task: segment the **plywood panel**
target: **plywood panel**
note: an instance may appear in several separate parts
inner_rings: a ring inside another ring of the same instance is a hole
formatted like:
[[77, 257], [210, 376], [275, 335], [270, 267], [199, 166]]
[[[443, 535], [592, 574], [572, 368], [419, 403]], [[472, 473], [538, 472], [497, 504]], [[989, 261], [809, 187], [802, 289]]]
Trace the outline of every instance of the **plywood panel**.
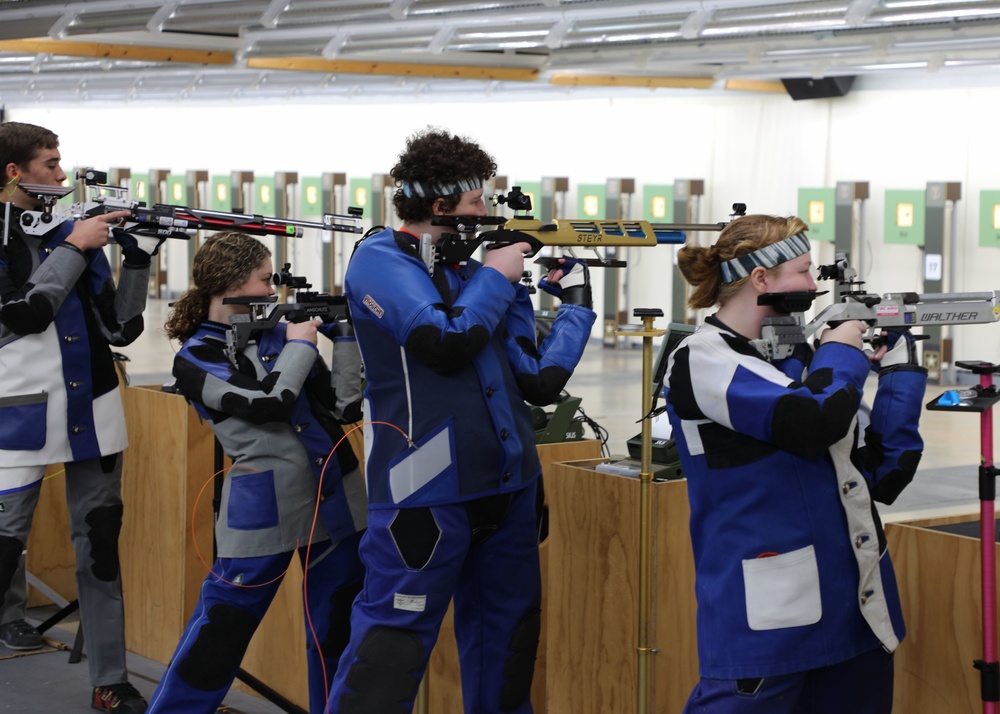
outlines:
[[972, 667], [973, 660], [982, 659], [980, 541], [976, 539], [909, 525], [897, 524], [887, 527], [887, 535], [900, 589], [907, 634], [895, 656], [895, 691], [894, 712], [915, 712], [921, 714], [973, 714], [982, 711], [979, 672]]
[[[122, 494], [125, 505], [120, 550], [126, 614], [126, 642], [129, 650], [164, 664], [169, 661], [197, 601], [199, 587], [208, 570], [195, 553], [195, 538], [208, 564], [212, 562], [212, 477], [214, 470], [214, 440], [209, 429], [180, 395], [161, 392], [158, 388], [130, 387], [125, 392], [125, 409], [130, 445], [125, 453]], [[195, 501], [202, 486], [206, 488], [195, 512]]]
[[[637, 705], [640, 481], [634, 479], [595, 472], [595, 462], [555, 465], [549, 483], [552, 506], [549, 585], [550, 593], [549, 613], [557, 614], [549, 622], [548, 681], [548, 712], [577, 714], [636, 711]], [[685, 481], [651, 484], [653, 520], [652, 528], [653, 598], [650, 622], [653, 655], [650, 699], [653, 712], [679, 712], [697, 680], [697, 665], [693, 563], [688, 532], [688, 512]]]

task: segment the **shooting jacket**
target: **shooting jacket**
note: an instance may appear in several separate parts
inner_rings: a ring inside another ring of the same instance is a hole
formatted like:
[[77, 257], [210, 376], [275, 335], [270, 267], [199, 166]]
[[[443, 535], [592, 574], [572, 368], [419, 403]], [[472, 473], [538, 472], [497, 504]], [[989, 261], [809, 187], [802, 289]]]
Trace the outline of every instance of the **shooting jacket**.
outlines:
[[[345, 439], [330, 457], [344, 433], [338, 422], [343, 406], [361, 399], [361, 375], [357, 361], [344, 360], [358, 367], [353, 373], [340, 370], [337, 351], [356, 350], [356, 344], [339, 341], [335, 345], [333, 377], [312, 343], [300, 340], [286, 341], [286, 323], [262, 332], [238, 355], [235, 367], [226, 355], [227, 325], [205, 321], [175, 356], [173, 370], [177, 387], [207, 422], [233, 464], [224, 480], [216, 529], [218, 557], [253, 557], [277, 554], [329, 538], [337, 542], [365, 527], [367, 515], [363, 480], [350, 444]], [[313, 526], [321, 477], [322, 481], [318, 522]], [[334, 379], [338, 374], [347, 378], [341, 382]], [[334, 384], [340, 386], [340, 394], [334, 393]]]
[[[123, 265], [116, 289], [104, 250], [81, 251], [64, 243], [74, 225], [68, 220], [43, 236], [29, 236], [20, 231], [20, 210], [13, 207], [9, 245], [0, 248], [0, 462], [0, 475], [5, 467], [34, 466], [86, 460], [121, 452], [127, 445], [123, 410], [110, 346], [127, 346], [141, 333], [150, 269]], [[7, 473], [0, 482], [0, 491], [21, 489], [31, 484], [14, 482], [18, 478], [31, 478]]]
[[370, 508], [386, 508], [442, 505], [519, 490], [536, 479], [540, 471], [530, 410], [524, 400], [541, 405], [554, 402], [558, 397], [583, 353], [596, 313], [582, 306], [561, 305], [549, 336], [536, 347], [534, 313], [526, 287], [512, 284], [500, 273], [472, 259], [462, 266], [436, 265], [433, 276], [418, 256], [417, 243], [412, 235], [387, 229], [364, 240], [354, 253], [345, 277], [345, 288], [366, 372], [366, 470]]
[[666, 406], [687, 480], [691, 511], [690, 526], [696, 571], [698, 649], [701, 677], [728, 679], [776, 676], [834, 664], [881, 646], [892, 652], [905, 634], [895, 577], [874, 500], [891, 503], [914, 476], [923, 443], [917, 429], [927, 372], [919, 367], [886, 368], [880, 375], [871, 411], [860, 402], [871, 364], [861, 350], [839, 343], [825, 343], [813, 354], [806, 348], [789, 358], [770, 364], [746, 341], [712, 316], [671, 355]]

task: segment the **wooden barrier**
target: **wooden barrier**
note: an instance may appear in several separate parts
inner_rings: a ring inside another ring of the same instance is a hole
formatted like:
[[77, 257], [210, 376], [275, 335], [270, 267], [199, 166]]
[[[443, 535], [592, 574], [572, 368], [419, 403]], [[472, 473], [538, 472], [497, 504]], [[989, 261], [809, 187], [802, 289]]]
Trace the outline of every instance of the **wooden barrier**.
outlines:
[[[551, 714], [599, 714], [636, 711], [639, 565], [639, 479], [595, 472], [596, 461], [554, 464], [546, 481], [551, 505], [551, 530], [549, 552], [549, 614], [548, 645], [547, 711]], [[652, 487], [652, 580], [654, 589], [650, 616], [651, 644], [655, 651], [652, 667], [651, 712], [680, 712], [698, 678], [697, 667], [693, 557], [691, 552], [686, 480], [653, 483]]]
[[913, 714], [977, 714], [983, 710], [979, 671], [973, 668], [973, 660], [983, 659], [982, 631], [980, 539], [930, 529], [934, 526], [978, 520], [978, 516], [973, 514], [962, 517], [930, 518], [886, 525], [886, 532], [900, 590], [907, 633], [895, 656], [895, 689], [894, 712]]
[[124, 455], [122, 496], [125, 507], [119, 550], [122, 563], [123, 592], [126, 606], [126, 642], [128, 650], [166, 665], [197, 602], [200, 586], [208, 571], [196, 554], [196, 543], [209, 566], [213, 559], [212, 477], [214, 472], [214, 437], [181, 395], [162, 392], [158, 387], [127, 387], [124, 403], [130, 445]]

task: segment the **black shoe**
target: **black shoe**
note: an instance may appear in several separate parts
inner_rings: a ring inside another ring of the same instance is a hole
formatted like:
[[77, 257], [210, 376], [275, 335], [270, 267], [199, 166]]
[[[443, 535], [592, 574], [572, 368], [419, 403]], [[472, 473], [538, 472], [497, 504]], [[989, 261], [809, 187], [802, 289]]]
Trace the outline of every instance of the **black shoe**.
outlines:
[[128, 682], [94, 687], [91, 707], [101, 711], [109, 711], [118, 714], [141, 714], [146, 712], [148, 705], [146, 701], [136, 689]]
[[9, 649], [23, 651], [40, 649], [43, 644], [42, 637], [38, 630], [24, 620], [20, 619], [3, 624], [0, 628], [0, 642]]

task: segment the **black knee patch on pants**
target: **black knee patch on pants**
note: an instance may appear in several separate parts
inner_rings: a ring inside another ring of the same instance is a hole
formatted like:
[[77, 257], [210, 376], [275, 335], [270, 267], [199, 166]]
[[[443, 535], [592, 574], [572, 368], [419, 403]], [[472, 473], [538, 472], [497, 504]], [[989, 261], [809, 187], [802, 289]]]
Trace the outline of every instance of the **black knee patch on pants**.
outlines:
[[99, 461], [102, 473], [107, 474], [114, 472], [117, 466], [121, 453], [118, 453], [100, 457]]
[[3, 604], [6, 594], [10, 588], [19, 563], [20, 556], [24, 550], [24, 543], [19, 539], [9, 536], [0, 536], [0, 608]]
[[340, 708], [341, 714], [393, 714], [407, 712], [409, 703], [415, 699], [419, 686], [418, 674], [424, 665], [425, 658], [420, 639], [415, 633], [396, 628], [376, 627], [370, 630], [361, 643], [356, 654], [357, 661], [351, 665], [346, 678], [346, 684], [351, 691], [341, 697]]
[[388, 528], [407, 567], [411, 569], [420, 570], [428, 563], [440, 538], [440, 530], [430, 508], [400, 509]]
[[177, 672], [181, 679], [193, 688], [204, 691], [217, 691], [231, 684], [259, 622], [254, 615], [230, 605], [219, 604], [211, 606], [207, 614], [207, 621], [199, 630], [196, 640], [186, 656], [177, 666]]
[[536, 609], [528, 613], [516, 627], [510, 641], [509, 648], [511, 653], [505, 664], [504, 671], [504, 681], [500, 695], [500, 711], [512, 711], [521, 705], [530, 693], [540, 634], [540, 610]]
[[97, 579], [106, 582], [112, 582], [118, 577], [119, 571], [118, 540], [121, 529], [123, 509], [122, 503], [93, 509], [87, 515], [85, 520], [89, 527], [88, 536], [91, 547], [91, 571]]
[[322, 657], [328, 660], [338, 660], [349, 643], [351, 630], [350, 623], [351, 608], [354, 600], [361, 590], [363, 585], [363, 578], [334, 592], [330, 599], [331, 609], [330, 624], [326, 635], [321, 644]]

